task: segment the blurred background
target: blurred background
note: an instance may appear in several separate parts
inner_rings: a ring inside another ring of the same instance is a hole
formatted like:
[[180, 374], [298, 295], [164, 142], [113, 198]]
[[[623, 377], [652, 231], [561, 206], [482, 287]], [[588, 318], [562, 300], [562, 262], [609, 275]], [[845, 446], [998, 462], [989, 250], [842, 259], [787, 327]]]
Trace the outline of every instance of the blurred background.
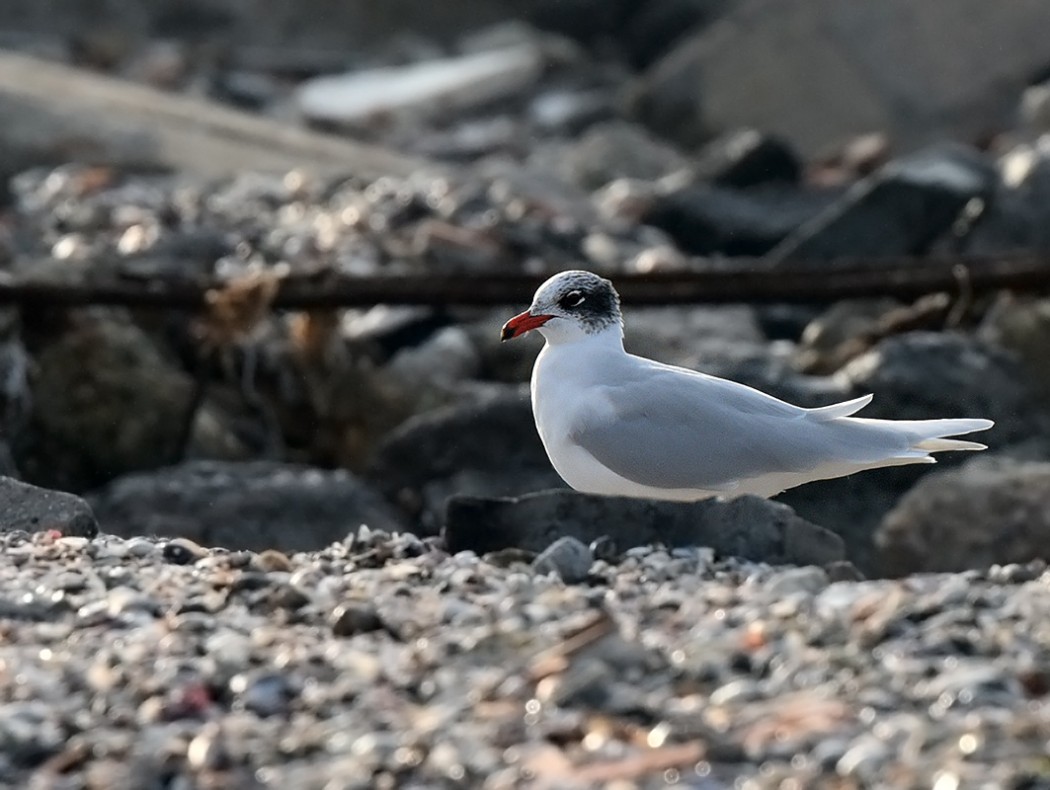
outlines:
[[[6, 290], [0, 320], [4, 472], [35, 484], [87, 495], [107, 532], [177, 534], [224, 546], [314, 548], [345, 535], [347, 520], [435, 535], [444, 526], [449, 495], [506, 496], [560, 485], [535, 436], [525, 388], [538, 341], [500, 346], [498, 327], [528, 302], [531, 285], [513, 299], [478, 296], [485, 278], [587, 268], [615, 277], [661, 275], [671, 303], [676, 275], [707, 266], [769, 273], [768, 291], [730, 304], [626, 307], [629, 350], [743, 381], [808, 406], [875, 392], [872, 416], [903, 418], [978, 416], [997, 420], [983, 458], [947, 460], [938, 470], [896, 469], [810, 486], [782, 497], [802, 516], [843, 535], [849, 558], [868, 574], [971, 567], [1040, 557], [1050, 533], [1047, 395], [1050, 303], [1037, 293], [1049, 276], [1050, 220], [1050, 5], [1034, 0], [880, 0], [448, 0], [441, 2], [182, 0], [0, 1], [0, 259]], [[840, 299], [820, 283], [819, 271], [882, 262], [905, 278], [929, 261], [963, 264], [951, 286], [903, 297], [878, 289]], [[803, 263], [813, 273], [814, 297], [775, 299], [776, 277]], [[300, 309], [275, 309], [290, 287], [342, 293]], [[997, 291], [973, 286], [990, 264], [1008, 273], [1017, 260], [1020, 274]], [[383, 298], [389, 277], [404, 278], [413, 299]], [[367, 280], [375, 305], [347, 295]]]

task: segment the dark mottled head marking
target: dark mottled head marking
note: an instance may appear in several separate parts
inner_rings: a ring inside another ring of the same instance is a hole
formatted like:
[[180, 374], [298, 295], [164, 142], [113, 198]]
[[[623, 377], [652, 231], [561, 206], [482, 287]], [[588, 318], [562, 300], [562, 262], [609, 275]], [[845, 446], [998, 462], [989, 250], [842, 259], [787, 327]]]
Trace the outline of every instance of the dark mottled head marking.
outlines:
[[610, 281], [592, 273], [580, 270], [561, 272], [543, 284], [537, 292], [533, 304], [538, 312], [550, 313], [558, 317], [577, 321], [587, 333], [599, 332], [610, 325], [622, 325], [619, 297]]

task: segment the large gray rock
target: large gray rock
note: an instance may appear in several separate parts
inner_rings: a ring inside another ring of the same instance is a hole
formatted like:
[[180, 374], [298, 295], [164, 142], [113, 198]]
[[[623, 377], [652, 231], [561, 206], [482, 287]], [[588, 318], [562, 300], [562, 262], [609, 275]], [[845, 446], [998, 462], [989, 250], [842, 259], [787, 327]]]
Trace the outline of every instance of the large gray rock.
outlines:
[[710, 547], [720, 554], [776, 564], [826, 564], [844, 559], [844, 546], [839, 536], [800, 517], [783, 504], [748, 496], [724, 502], [713, 500], [685, 503], [590, 495], [572, 491], [543, 491], [516, 498], [487, 498], [456, 496], [449, 500], [444, 535], [449, 551], [472, 550], [479, 554], [511, 547], [540, 553], [560, 538], [568, 536], [587, 544], [606, 536], [621, 550], [658, 543], [672, 547], [701, 545]]
[[976, 458], [959, 468], [929, 475], [912, 488], [884, 518], [875, 535], [879, 564], [884, 574], [895, 576], [921, 572], [953, 572], [999, 564], [1022, 563], [1037, 559], [1050, 560], [1050, 463], [990, 458]]
[[489, 496], [511, 496], [564, 485], [551, 466], [536, 431], [527, 390], [514, 387], [509, 391], [411, 418], [388, 437], [379, 448], [369, 471], [369, 477], [390, 501], [397, 502], [422, 531], [435, 534], [441, 526], [447, 498], [454, 494]]
[[151, 535], [188, 537], [199, 544], [258, 551], [272, 548], [288, 552], [315, 550], [342, 539], [362, 525], [386, 531], [404, 531], [405, 523], [377, 493], [349, 473], [274, 462], [229, 462], [195, 461], [153, 472], [124, 476], [90, 497], [104, 531], [122, 536]]
[[718, 22], [686, 38], [647, 72], [639, 89], [639, 112], [657, 131], [690, 144], [712, 131], [751, 126], [786, 136], [808, 157], [839, 147], [852, 137], [876, 130], [886, 130], [906, 150], [947, 135], [963, 140], [1012, 124], [1020, 92], [1047, 63], [1044, 31], [1050, 26], [1050, 6], [1040, 0], [1018, 0], [1007, 5], [978, 0], [887, 0], [875, 3], [858, 0], [750, 0], [738, 3]]
[[[1050, 430], [1013, 356], [959, 333], [915, 333], [889, 338], [850, 363], [830, 380], [841, 386], [845, 399], [873, 392], [875, 401], [860, 415], [893, 419], [914, 419], [960, 417], [983, 417], [996, 421], [994, 428], [973, 437], [997, 450], [1031, 440], [1046, 446]], [[873, 544], [873, 533], [881, 518], [921, 477], [937, 469], [962, 463], [970, 456], [965, 453], [948, 453], [939, 455], [939, 466], [913, 465], [862, 472], [849, 477], [812, 483], [783, 493], [777, 499], [790, 505], [803, 517], [834, 530], [845, 538], [849, 559], [869, 576], [880, 571]]]
[[38, 349], [31, 348], [33, 362], [29, 377], [32, 399], [26, 429], [15, 436], [12, 448], [17, 466], [26, 480], [49, 487], [78, 491], [94, 488], [123, 473], [171, 464], [181, 451], [194, 394], [192, 378], [161, 353], [151, 339], [131, 322], [100, 313], [85, 313], [73, 318], [58, 334], [37, 339]]
[[951, 228], [965, 207], [973, 201], [990, 201], [999, 179], [993, 165], [975, 150], [960, 145], [937, 145], [890, 163], [871, 176], [857, 184], [837, 202], [793, 232], [772, 250], [768, 257], [774, 261], [815, 261], [841, 258], [916, 255], [924, 253]]
[[90, 506], [81, 498], [69, 493], [36, 487], [7, 477], [0, 477], [0, 531], [22, 530], [28, 532], [56, 530], [67, 536], [94, 537], [98, 531], [97, 522]]
[[653, 181], [686, 167], [688, 160], [684, 155], [640, 126], [619, 120], [596, 124], [576, 140], [539, 148], [530, 158], [530, 163], [550, 171], [587, 190], [595, 190], [620, 177]]

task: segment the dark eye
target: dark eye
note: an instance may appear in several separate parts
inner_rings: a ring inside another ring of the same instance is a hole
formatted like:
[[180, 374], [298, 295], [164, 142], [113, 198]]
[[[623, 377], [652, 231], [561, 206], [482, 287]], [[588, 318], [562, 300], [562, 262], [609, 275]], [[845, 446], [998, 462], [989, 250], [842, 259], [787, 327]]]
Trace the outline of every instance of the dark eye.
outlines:
[[573, 290], [564, 295], [559, 301], [560, 306], [567, 309], [580, 306], [585, 300], [584, 294], [577, 290]]

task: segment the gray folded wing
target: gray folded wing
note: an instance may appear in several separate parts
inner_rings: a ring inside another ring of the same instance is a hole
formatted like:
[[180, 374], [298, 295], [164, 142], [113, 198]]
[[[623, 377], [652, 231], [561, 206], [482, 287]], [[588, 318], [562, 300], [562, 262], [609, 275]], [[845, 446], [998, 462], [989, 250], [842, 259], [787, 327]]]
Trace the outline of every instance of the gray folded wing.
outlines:
[[640, 370], [633, 377], [602, 388], [598, 402], [581, 411], [570, 433], [570, 439], [615, 473], [634, 482], [655, 488], [717, 490], [730, 489], [735, 481], [774, 472], [802, 472], [856, 449], [858, 437], [843, 435], [844, 446], [838, 447], [838, 430], [828, 430], [829, 422], [808, 411], [731, 381], [691, 374], [661, 366]]

